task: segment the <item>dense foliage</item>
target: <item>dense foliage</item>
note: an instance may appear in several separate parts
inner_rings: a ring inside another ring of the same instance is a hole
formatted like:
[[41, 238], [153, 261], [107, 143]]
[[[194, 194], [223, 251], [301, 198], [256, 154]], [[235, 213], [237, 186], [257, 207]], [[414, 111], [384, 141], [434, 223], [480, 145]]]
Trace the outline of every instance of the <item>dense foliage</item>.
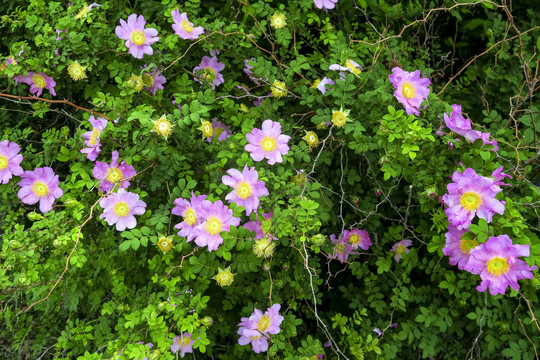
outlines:
[[[0, 359], [162, 359], [191, 358], [189, 343], [196, 358], [242, 359], [259, 358], [300, 359], [490, 358], [539, 359], [540, 334], [538, 300], [540, 252], [540, 123], [538, 98], [540, 51], [539, 14], [523, 2], [490, 2], [355, 0], [321, 0], [275, 1], [270, 0], [184, 1], [104, 0], [99, 3], [18, 0], [0, 3], [0, 260]], [[448, 257], [452, 238], [464, 250], [466, 260]], [[18, 144], [23, 162], [7, 167], [8, 153]], [[494, 284], [508, 274], [520, 280]]]

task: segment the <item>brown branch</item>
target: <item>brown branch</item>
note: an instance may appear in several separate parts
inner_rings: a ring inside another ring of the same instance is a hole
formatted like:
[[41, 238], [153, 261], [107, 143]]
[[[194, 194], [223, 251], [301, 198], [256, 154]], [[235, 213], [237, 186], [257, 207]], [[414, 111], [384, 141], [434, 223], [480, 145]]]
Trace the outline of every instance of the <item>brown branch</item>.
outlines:
[[171, 268], [168, 272], [166, 276], [168, 277], [175, 268], [179, 268], [183, 267], [183, 263], [185, 259], [186, 258], [192, 255], [199, 250], [200, 247], [198, 245], [192, 252], [188, 254], [183, 256], [179, 265], [171, 267]]

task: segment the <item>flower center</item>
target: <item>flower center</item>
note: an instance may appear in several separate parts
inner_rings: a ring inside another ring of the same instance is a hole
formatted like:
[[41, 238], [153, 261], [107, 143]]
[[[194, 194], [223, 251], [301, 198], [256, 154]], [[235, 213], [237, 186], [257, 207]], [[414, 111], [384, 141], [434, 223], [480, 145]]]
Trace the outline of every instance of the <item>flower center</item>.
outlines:
[[345, 63], [345, 67], [346, 67], [351, 70], [354, 74], [358, 75], [361, 74], [361, 70], [355, 66], [354, 65], [349, 58]]
[[208, 121], [206, 121], [202, 124], [202, 128], [203, 136], [208, 137], [212, 137], [213, 133], [213, 128], [212, 124]]
[[260, 144], [264, 152], [270, 152], [276, 150], [277, 146], [277, 142], [275, 138], [271, 137], [264, 137]]
[[349, 237], [349, 243], [353, 245], [357, 244], [361, 242], [361, 238], [358, 234], [354, 234]]
[[130, 212], [130, 209], [127, 203], [123, 201], [120, 201], [114, 205], [113, 212], [119, 217], [123, 217], [127, 216]]
[[258, 323], [257, 327], [260, 332], [264, 332], [269, 326], [270, 324], [270, 320], [268, 316], [267, 315], [263, 315], [260, 319]]
[[184, 347], [189, 345], [191, 341], [192, 340], [188, 337], [187, 336], [183, 336], [181, 342], [181, 344], [180, 345]]
[[460, 203], [463, 208], [468, 211], [476, 211], [482, 204], [482, 199], [481, 195], [476, 192], [472, 191], [468, 191], [470, 192], [466, 192], [461, 196]]
[[117, 168], [110, 168], [107, 173], [106, 178], [109, 182], [114, 183], [115, 183], [123, 179], [123, 174], [121, 170]]
[[86, 5], [85, 4], [81, 10], [80, 10], [78, 14], [76, 14], [75, 19], [79, 19], [86, 16], [87, 13], [89, 9], [90, 8]]
[[217, 217], [216, 216], [212, 216], [207, 219], [205, 227], [206, 232], [211, 235], [216, 235], [220, 233], [222, 228], [222, 224], [221, 220]]
[[186, 20], [182, 20], [181, 23], [182, 28], [187, 32], [190, 33], [192, 33], [193, 29], [193, 24], [190, 22]]
[[143, 31], [141, 30], [133, 30], [131, 36], [131, 41], [136, 45], [140, 46], [144, 44], [146, 40], [146, 37]]
[[346, 114], [341, 111], [334, 111], [332, 115], [332, 123], [337, 127], [341, 127], [345, 125], [347, 120], [347, 118]]
[[197, 219], [197, 217], [195, 211], [190, 207], [189, 207], [185, 209], [182, 215], [184, 217], [184, 221], [190, 226], [192, 226], [196, 223]]
[[216, 280], [219, 286], [228, 286], [232, 284], [234, 280], [234, 276], [229, 270], [226, 270], [219, 272], [216, 277]]
[[235, 189], [238, 197], [243, 200], [251, 196], [251, 185], [244, 181], [240, 181], [237, 185]]
[[345, 245], [343, 244], [337, 244], [335, 247], [336, 254], [337, 253], [344, 253], [345, 251]]
[[35, 181], [32, 185], [32, 190], [35, 196], [40, 197], [40, 198], [43, 197], [47, 196], [49, 193], [49, 189], [47, 185], [44, 182], [40, 181]]
[[154, 131], [163, 136], [166, 137], [172, 133], [172, 126], [168, 119], [164, 118], [159, 118], [154, 125]]
[[507, 261], [505, 258], [499, 257], [495, 257], [487, 262], [487, 268], [488, 272], [492, 275], [499, 276], [507, 274], [509, 270], [509, 266]]
[[321, 80], [320, 79], [316, 79], [313, 83], [311, 87], [312, 88], [318, 88], [316, 87], [320, 84]]
[[148, 87], [152, 87], [154, 83], [154, 77], [146, 73], [142, 75], [143, 83], [144, 85]]
[[205, 68], [203, 71], [203, 76], [206, 80], [211, 81], [211, 80], [215, 79], [216, 73], [214, 69], [210, 68]]
[[404, 245], [400, 245], [396, 247], [396, 254], [401, 254], [406, 250], [406, 246]]
[[218, 137], [223, 133], [224, 129], [220, 127], [216, 127], [215, 131], [214, 132], [215, 137]]
[[254, 243], [253, 249], [254, 253], [259, 257], [266, 258], [271, 257], [275, 249], [275, 245], [271, 240], [266, 237], [264, 237], [264, 238], [256, 240], [255, 245]]
[[92, 133], [89, 140], [88, 141], [89, 144], [93, 146], [96, 145], [97, 141], [97, 137], [98, 138], [100, 134], [99, 135], [99, 130], [96, 128], [95, 127], [92, 131]]
[[462, 239], [460, 242], [459, 248], [462, 253], [467, 255], [471, 255], [470, 254], [471, 249], [472, 249], [479, 245], [477, 241], [475, 239], [467, 240]]
[[402, 88], [403, 95], [407, 98], [410, 99], [414, 98], [416, 93], [416, 90], [413, 84], [407, 81], [408, 82], [403, 83]]
[[8, 165], [8, 161], [7, 157], [6, 157], [2, 155], [0, 155], [0, 170], [1, 170], [5, 169]]
[[36, 74], [35, 73], [32, 77], [32, 81], [34, 84], [34, 86], [42, 89], [46, 86], [46, 82], [44, 77], [40, 75]]

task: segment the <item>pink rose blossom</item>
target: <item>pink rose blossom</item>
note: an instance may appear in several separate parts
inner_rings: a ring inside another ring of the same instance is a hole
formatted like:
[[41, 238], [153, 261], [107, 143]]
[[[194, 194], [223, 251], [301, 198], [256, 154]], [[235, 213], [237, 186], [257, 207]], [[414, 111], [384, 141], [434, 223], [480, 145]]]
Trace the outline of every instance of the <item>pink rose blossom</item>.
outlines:
[[202, 213], [202, 204], [207, 203], [212, 204], [210, 201], [206, 200], [206, 195], [196, 196], [192, 191], [192, 195], [190, 201], [178, 197], [174, 202], [176, 206], [172, 210], [172, 214], [181, 216], [185, 219], [182, 222], [175, 225], [175, 229], [180, 229], [178, 235], [182, 237], [186, 237], [188, 242], [192, 240], [199, 235], [199, 230], [198, 226], [203, 222]]
[[60, 182], [58, 177], [50, 167], [44, 167], [40, 168], [37, 168], [33, 171], [24, 171], [21, 177], [21, 181], [17, 184], [22, 187], [18, 192], [18, 196], [23, 203], [31, 205], [39, 202], [39, 208], [42, 213], [46, 213], [50, 211], [55, 200], [63, 195], [63, 190], [58, 186]]
[[263, 314], [261, 310], [255, 308], [253, 314], [248, 318], [243, 317], [238, 325], [240, 327], [237, 333], [241, 336], [237, 342], [241, 345], [246, 345], [251, 343], [253, 351], [256, 353], [264, 352], [268, 350], [268, 339], [270, 338], [269, 334], [277, 334], [281, 331], [280, 326], [284, 319], [279, 313], [281, 305], [276, 303], [271, 307]]
[[119, 183], [119, 188], [125, 188], [129, 187], [130, 183], [128, 179], [136, 175], [137, 173], [132, 165], [128, 165], [123, 159], [119, 165], [118, 160], [119, 155], [118, 151], [112, 151], [112, 159], [110, 164], [104, 163], [106, 162], [97, 161], [93, 169], [93, 175], [96, 179], [101, 180], [98, 189], [106, 193], [110, 191], [115, 184]]
[[492, 221], [492, 217], [494, 213], [503, 214], [505, 208], [503, 204], [495, 198], [496, 194], [503, 190], [497, 185], [495, 180], [478, 175], [475, 170], [471, 168], [467, 168], [463, 173], [455, 171], [451, 178], [453, 182], [447, 185], [448, 193], [443, 196], [443, 201], [448, 207], [445, 212], [451, 225], [457, 226], [457, 230], [468, 229], [475, 215], [487, 221], [488, 223]]
[[234, 190], [227, 195], [226, 199], [229, 203], [236, 202], [238, 206], [243, 206], [246, 210], [246, 215], [249, 215], [258, 208], [261, 196], [268, 196], [269, 194], [268, 190], [266, 189], [264, 181], [258, 181], [258, 171], [254, 168], [248, 169], [246, 164], [241, 174], [237, 169], [230, 169], [226, 172], [231, 176], [225, 175], [222, 178], [222, 182], [226, 185], [232, 187]]
[[341, 234], [337, 239], [334, 234], [330, 234], [330, 239], [335, 246], [333, 253], [329, 255], [329, 258], [334, 258], [338, 259], [341, 263], [345, 263], [347, 260], [349, 255], [355, 254], [352, 245], [345, 241], [343, 236]]
[[213, 118], [212, 123], [213, 133], [211, 137], [207, 137], [207, 142], [211, 142], [212, 139], [217, 137], [218, 142], [219, 142], [229, 137], [232, 133], [229, 126], [228, 126], [222, 122], [217, 120], [217, 118]]
[[194, 242], [199, 246], [207, 246], [210, 252], [217, 249], [223, 242], [223, 239], [220, 234], [224, 231], [228, 232], [231, 225], [234, 226], [238, 226], [240, 222], [239, 218], [233, 216], [233, 212], [219, 200], [214, 203], [207, 201], [203, 202], [201, 206], [201, 215], [204, 220], [198, 226], [198, 234]]
[[469, 240], [461, 238], [469, 231], [467, 230], [459, 230], [453, 225], [448, 225], [448, 231], [445, 235], [446, 239], [445, 247], [442, 249], [445, 256], [450, 256], [449, 261], [450, 265], [457, 265], [459, 269], [463, 270], [466, 267], [470, 257], [470, 251], [479, 245], [475, 238]]
[[351, 245], [351, 249], [354, 250], [360, 248], [367, 251], [372, 244], [368, 232], [365, 230], [360, 230], [356, 228], [350, 231], [346, 229], [343, 234], [343, 241]]
[[478, 291], [483, 292], [488, 288], [491, 295], [504, 294], [508, 286], [517, 291], [519, 290], [519, 285], [516, 280], [525, 279], [533, 279], [532, 271], [536, 270], [536, 266], [529, 267], [525, 261], [517, 258], [520, 257], [528, 257], [530, 253], [529, 245], [525, 245], [513, 244], [511, 239], [506, 235], [501, 235], [496, 237], [490, 237], [486, 242], [481, 244], [470, 251], [470, 257], [465, 269], [471, 273], [480, 275], [482, 282], [477, 288]]
[[0, 184], [7, 184], [13, 175], [18, 176], [23, 174], [23, 170], [20, 164], [24, 158], [20, 153], [19, 155], [20, 149], [19, 145], [13, 142], [9, 142], [8, 140], [0, 141]]
[[397, 99], [405, 108], [406, 113], [410, 115], [412, 114], [419, 115], [422, 102], [426, 99], [430, 92], [429, 86], [431, 81], [427, 78], [421, 78], [419, 69], [411, 73], [403, 70], [398, 67], [392, 68], [392, 73], [389, 78], [395, 88], [394, 94]]
[[141, 59], [143, 58], [144, 54], [153, 55], [153, 50], [151, 45], [159, 40], [158, 33], [155, 28], [151, 28], [145, 29], [146, 21], [142, 15], [131, 14], [128, 18], [127, 24], [122, 18], [120, 22], [121, 25], [116, 27], [115, 32], [118, 37], [123, 40], [126, 40], [125, 46], [129, 48], [128, 52], [136, 58]]
[[180, 352], [180, 357], [184, 357], [186, 353], [193, 353], [193, 349], [192, 346], [194, 342], [195, 341], [191, 339], [191, 334], [189, 333], [183, 333], [182, 335], [176, 336], [173, 339], [173, 344], [170, 348], [171, 352], [176, 353]]
[[400, 241], [396, 243], [395, 243], [391, 249], [391, 251], [395, 252], [395, 254], [394, 258], [396, 262], [399, 262], [401, 258], [403, 253], [409, 253], [409, 248], [412, 244], [412, 240], [404, 239]]
[[101, 219], [105, 218], [105, 221], [110, 225], [116, 225], [116, 229], [123, 232], [126, 228], [131, 229], [138, 225], [134, 215], [143, 215], [146, 210], [146, 203], [139, 199], [139, 194], [128, 192], [124, 189], [120, 189], [117, 193], [113, 193], [100, 200], [99, 205], [104, 209], [102, 214], [98, 217]]
[[213, 57], [203, 56], [201, 63], [193, 69], [193, 72], [196, 76], [195, 80], [200, 83], [204, 83], [201, 80], [210, 84], [213, 89], [217, 86], [224, 83], [224, 79], [222, 74], [219, 73], [225, 68], [225, 64], [218, 61], [217, 57]]
[[268, 159], [268, 164], [272, 165], [277, 162], [282, 163], [282, 155], [286, 155], [289, 151], [289, 147], [287, 144], [291, 136], [281, 134], [281, 124], [268, 119], [262, 123], [262, 130], [255, 128], [250, 133], [246, 134], [246, 138], [249, 143], [245, 146], [245, 150], [251, 153], [251, 156], [254, 161], [260, 161], [265, 158]]
[[314, 3], [317, 8], [322, 9], [325, 11], [327, 11], [327, 9], [333, 9], [338, 0], [314, 0]]
[[106, 128], [108, 121], [100, 117], [96, 119], [92, 114], [89, 118], [89, 122], [90, 122], [92, 126], [92, 130], [85, 133], [81, 136], [85, 140], [84, 144], [88, 147], [81, 149], [81, 153], [86, 154], [87, 159], [94, 162], [101, 151], [100, 133]]
[[172, 26], [173, 29], [178, 36], [183, 39], [193, 40], [197, 39], [200, 34], [204, 33], [203, 27], [193, 27], [193, 23], [189, 22], [186, 12], [180, 14], [178, 9], [171, 12], [172, 18], [174, 22]]
[[41, 96], [42, 92], [44, 88], [48, 90], [53, 96], [57, 96], [54, 87], [57, 85], [53, 78], [48, 76], [43, 73], [28, 72], [26, 76], [19, 75], [14, 77], [16, 86], [18, 82], [22, 82], [30, 86], [30, 92], [38, 97]]

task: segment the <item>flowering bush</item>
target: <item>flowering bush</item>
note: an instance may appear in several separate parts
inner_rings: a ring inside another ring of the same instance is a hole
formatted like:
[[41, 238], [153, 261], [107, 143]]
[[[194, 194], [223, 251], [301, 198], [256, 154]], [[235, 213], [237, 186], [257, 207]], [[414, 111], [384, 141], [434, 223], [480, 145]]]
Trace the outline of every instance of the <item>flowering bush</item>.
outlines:
[[490, 2], [335, 0], [262, 1], [148, 1], [84, 3], [31, 0], [25, 3], [1, 3], [0, 63], [0, 195], [0, 359], [140, 359], [217, 358], [226, 360], [260, 358], [291, 359], [499, 358], [534, 359], [540, 350], [538, 301], [540, 252], [539, 223], [540, 127], [538, 93], [539, 30], [537, 13], [523, 4], [501, 5]]

